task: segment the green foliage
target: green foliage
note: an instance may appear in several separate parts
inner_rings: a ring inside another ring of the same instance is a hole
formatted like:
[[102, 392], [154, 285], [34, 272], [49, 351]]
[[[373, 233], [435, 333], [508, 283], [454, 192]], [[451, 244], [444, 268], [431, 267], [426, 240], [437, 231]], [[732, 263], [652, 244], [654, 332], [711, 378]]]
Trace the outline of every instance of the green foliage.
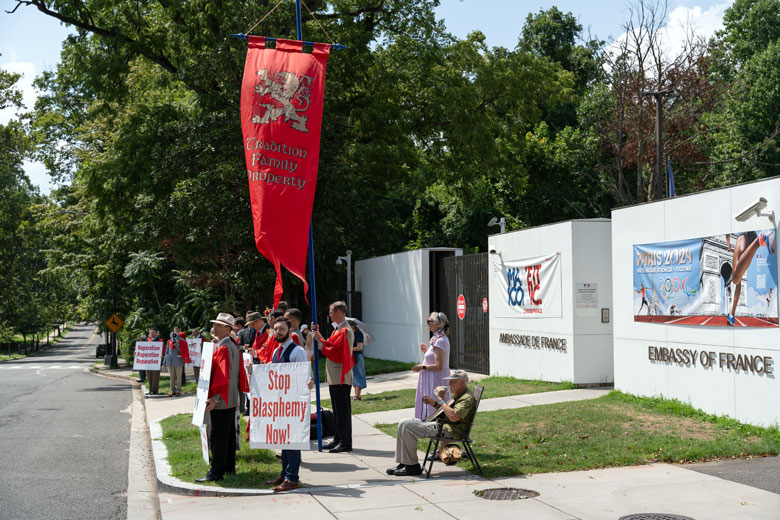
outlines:
[[[435, 17], [436, 0], [314, 0], [308, 4], [333, 39], [350, 47], [329, 58], [317, 190], [312, 219], [320, 310], [344, 289], [343, 271], [332, 260], [350, 248], [359, 259], [425, 246], [458, 246], [469, 252], [486, 249], [489, 218], [504, 215], [511, 230], [573, 218], [607, 217], [613, 207], [664, 197], [655, 177], [654, 106], [641, 91], [666, 88], [681, 93], [678, 100], [665, 99], [665, 147], [675, 170], [678, 191], [685, 193], [777, 174], [780, 95], [778, 91], [780, 7], [770, 0], [739, 0], [727, 11], [723, 30], [711, 44], [697, 43], [669, 63], [652, 63], [642, 48], [625, 45], [616, 57], [605, 53], [603, 41], [584, 36], [577, 18], [555, 7], [527, 16], [515, 49], [489, 48], [481, 32], [455, 39]], [[165, 332], [175, 326], [208, 328], [208, 320], [222, 310], [238, 315], [271, 304], [274, 270], [256, 251], [238, 114], [245, 44], [227, 35], [246, 29], [272, 9], [270, 3], [165, 2], [141, 5], [128, 1], [66, 0], [46, 4], [37, 0], [31, 4], [75, 27], [75, 34], [64, 42], [58, 69], [38, 77], [35, 85], [44, 92], [33, 113], [0, 128], [0, 263], [9, 295], [0, 301], [0, 317], [19, 330], [32, 331], [38, 322], [76, 316], [101, 323], [115, 311], [128, 320], [120, 339], [129, 343], [151, 325]], [[53, 178], [69, 183], [44, 200], [22, 174], [23, 159], [43, 160]], [[292, 37], [295, 33], [293, 3], [285, 1], [255, 32]], [[0, 71], [0, 107], [18, 105], [17, 76]], [[300, 281], [285, 273], [286, 301], [305, 310], [307, 306]], [[305, 39], [326, 40], [312, 16], [304, 14]], [[658, 64], [664, 72], [658, 78], [648, 72]], [[657, 36], [657, 25], [641, 26]]]

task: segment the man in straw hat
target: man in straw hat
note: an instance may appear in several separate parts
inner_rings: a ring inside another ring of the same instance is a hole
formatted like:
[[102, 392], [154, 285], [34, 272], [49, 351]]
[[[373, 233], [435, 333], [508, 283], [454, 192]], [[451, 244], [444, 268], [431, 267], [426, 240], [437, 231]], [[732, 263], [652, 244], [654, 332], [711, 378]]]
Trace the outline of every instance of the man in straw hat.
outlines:
[[438, 399], [425, 395], [422, 401], [438, 409], [435, 413], [424, 421], [416, 418], [403, 420], [398, 424], [396, 442], [396, 454], [395, 459], [398, 465], [387, 470], [387, 474], [399, 476], [415, 476], [423, 473], [417, 457], [417, 440], [423, 438], [432, 438], [437, 435], [440, 423], [443, 432], [455, 439], [461, 439], [464, 434], [458, 423], [468, 424], [472, 420], [476, 407], [476, 401], [468, 386], [468, 374], [462, 370], [454, 370], [447, 379], [452, 399], [448, 402], [442, 400], [447, 390], [443, 387], [437, 389]]
[[215, 338], [219, 340], [212, 356], [211, 375], [206, 411], [210, 413], [212, 429], [211, 438], [212, 464], [208, 472], [203, 478], [196, 479], [197, 482], [218, 481], [223, 479], [225, 473], [235, 473], [236, 431], [236, 408], [239, 403], [239, 392], [249, 392], [249, 386], [237, 346], [229, 336], [236, 322], [231, 314], [221, 313], [212, 321]]

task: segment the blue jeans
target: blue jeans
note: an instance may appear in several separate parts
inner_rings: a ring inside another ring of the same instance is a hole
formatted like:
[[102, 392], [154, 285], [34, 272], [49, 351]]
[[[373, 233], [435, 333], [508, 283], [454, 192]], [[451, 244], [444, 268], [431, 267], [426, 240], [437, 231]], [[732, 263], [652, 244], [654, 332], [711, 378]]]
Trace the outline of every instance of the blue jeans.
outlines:
[[299, 469], [301, 462], [301, 450], [282, 450], [282, 466], [281, 477], [296, 483], [299, 481]]

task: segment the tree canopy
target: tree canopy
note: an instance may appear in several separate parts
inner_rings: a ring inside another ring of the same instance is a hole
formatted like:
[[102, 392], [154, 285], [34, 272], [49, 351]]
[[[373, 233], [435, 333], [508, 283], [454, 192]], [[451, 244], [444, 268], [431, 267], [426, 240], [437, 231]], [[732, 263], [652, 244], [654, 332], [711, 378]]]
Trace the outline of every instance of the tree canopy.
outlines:
[[[607, 217], [613, 207], [663, 198], [663, 182], [655, 177], [655, 102], [642, 92], [663, 89], [675, 94], [663, 99], [666, 122], [663, 145], [675, 172], [678, 191], [690, 192], [777, 174], [780, 106], [780, 7], [772, 0], [737, 0], [726, 14], [723, 30], [709, 42], [692, 37], [679, 56], [666, 56], [659, 34], [666, 16], [661, 6], [640, 1], [630, 6], [625, 39], [608, 44], [584, 34], [577, 18], [554, 7], [527, 16], [514, 49], [488, 46], [480, 32], [456, 39], [435, 16], [436, 0], [310, 0], [303, 21], [305, 39], [338, 41], [349, 49], [332, 55], [328, 65], [319, 173], [313, 218], [319, 299], [326, 301], [345, 289], [344, 272], [333, 261], [350, 248], [357, 259], [425, 246], [450, 246], [485, 251], [491, 216], [505, 216], [510, 230], [572, 218]], [[101, 322], [114, 311], [128, 317], [128, 335], [143, 327], [202, 326], [217, 309], [242, 313], [272, 303], [273, 267], [255, 250], [239, 118], [240, 90], [246, 44], [228, 35], [246, 30], [267, 15], [254, 33], [286, 37], [295, 35], [294, 3], [286, 2], [138, 2], [90, 0], [24, 0], [17, 8], [37, 10], [72, 26], [76, 33], [64, 42], [58, 67], [35, 81], [43, 93], [31, 114], [0, 128], [0, 189], [6, 202], [0, 209], [0, 252], [4, 282], [14, 281], [14, 297], [0, 301], [0, 321], [22, 326], [25, 294], [55, 294], [64, 305], [50, 315], [75, 314]], [[23, 175], [22, 160], [38, 158], [65, 186], [44, 199]], [[0, 106], [20, 102], [13, 75], [1, 73]], [[285, 275], [285, 300], [306, 309], [301, 283]]]

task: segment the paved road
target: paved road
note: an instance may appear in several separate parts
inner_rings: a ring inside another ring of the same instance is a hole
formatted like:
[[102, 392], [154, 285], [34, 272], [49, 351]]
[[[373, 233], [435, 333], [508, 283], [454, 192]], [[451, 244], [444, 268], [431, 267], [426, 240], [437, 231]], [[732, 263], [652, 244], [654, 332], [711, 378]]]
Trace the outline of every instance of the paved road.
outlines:
[[[694, 464], [681, 466], [688, 469], [740, 483], [775, 493], [780, 495], [780, 457], [772, 456], [773, 457], [728, 460]], [[780, 511], [777, 516], [780, 518]]]
[[12, 362], [0, 364], [0, 503], [0, 519], [104, 519], [127, 518], [128, 447], [130, 431], [131, 387], [129, 383], [85, 373], [84, 369], [95, 363], [94, 352], [99, 336], [93, 335], [95, 326], [76, 326], [58, 345], [38, 355]]

